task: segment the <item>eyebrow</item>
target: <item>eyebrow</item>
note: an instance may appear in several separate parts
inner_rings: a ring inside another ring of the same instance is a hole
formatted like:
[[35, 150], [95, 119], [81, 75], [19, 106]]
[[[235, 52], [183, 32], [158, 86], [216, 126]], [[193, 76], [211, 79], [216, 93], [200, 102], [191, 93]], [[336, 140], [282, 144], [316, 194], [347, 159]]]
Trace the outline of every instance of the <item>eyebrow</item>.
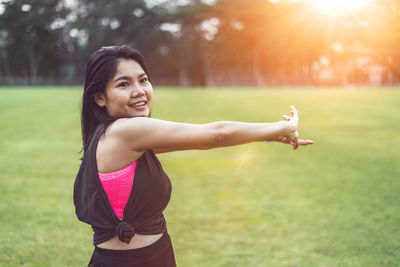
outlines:
[[[113, 81], [116, 82], [120, 80], [131, 80], [131, 77], [127, 76], [121, 76], [119, 77], [115, 80]], [[139, 74], [138, 77], [139, 79], [143, 77], [144, 76], [146, 76], [146, 73], [142, 72], [144, 73]]]

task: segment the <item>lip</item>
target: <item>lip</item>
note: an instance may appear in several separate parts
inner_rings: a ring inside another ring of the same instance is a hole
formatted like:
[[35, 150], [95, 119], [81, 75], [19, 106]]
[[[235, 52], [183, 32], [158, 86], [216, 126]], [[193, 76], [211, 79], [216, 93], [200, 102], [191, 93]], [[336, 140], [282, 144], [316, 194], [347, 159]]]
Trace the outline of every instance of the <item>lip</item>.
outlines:
[[143, 106], [140, 106], [132, 107], [136, 110], [145, 110], [146, 109], [146, 105], [141, 105]]
[[141, 100], [137, 101], [133, 103], [129, 104], [129, 106], [134, 107], [135, 104], [141, 102], [145, 101], [144, 102], [146, 103], [142, 106], [144, 106], [148, 103], [147, 102], [146, 100]]

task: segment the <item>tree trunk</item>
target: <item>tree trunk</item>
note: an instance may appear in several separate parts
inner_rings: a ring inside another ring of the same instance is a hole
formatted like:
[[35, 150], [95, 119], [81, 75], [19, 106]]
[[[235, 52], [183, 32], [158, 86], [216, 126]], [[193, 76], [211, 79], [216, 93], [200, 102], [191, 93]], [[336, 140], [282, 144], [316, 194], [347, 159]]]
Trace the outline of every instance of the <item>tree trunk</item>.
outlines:
[[31, 46], [29, 46], [28, 49], [29, 64], [30, 72], [30, 84], [35, 84], [37, 80], [37, 63], [34, 52]]
[[190, 84], [189, 83], [188, 75], [187, 74], [187, 70], [185, 68], [181, 67], [180, 66], [179, 73], [179, 85], [182, 87], [189, 87]]
[[7, 51], [3, 50], [1, 52], [2, 63], [4, 72], [4, 82], [7, 84], [11, 84], [13, 83], [12, 76], [10, 70], [9, 62], [8, 60]]
[[260, 63], [260, 53], [255, 49], [253, 52], [253, 73], [256, 83], [257, 87], [265, 87], [265, 82], [262, 75]]
[[209, 66], [205, 66], [205, 71], [204, 69], [205, 76], [205, 80], [206, 86], [207, 88], [212, 87], [216, 86], [215, 85], [214, 82], [213, 71], [211, 67]]

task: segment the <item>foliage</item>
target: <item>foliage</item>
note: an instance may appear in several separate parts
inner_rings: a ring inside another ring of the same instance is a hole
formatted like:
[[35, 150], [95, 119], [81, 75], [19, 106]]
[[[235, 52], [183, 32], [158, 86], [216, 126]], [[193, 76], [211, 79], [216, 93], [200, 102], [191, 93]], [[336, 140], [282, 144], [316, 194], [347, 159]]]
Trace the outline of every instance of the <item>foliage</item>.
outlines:
[[[330, 57], [333, 66], [343, 66], [357, 60], [358, 55], [367, 55], [373, 64], [379, 64], [387, 70], [388, 82], [400, 82], [400, 53], [398, 47], [400, 40], [400, 3], [395, 0], [375, 1], [373, 6], [358, 12], [331, 17], [315, 12], [306, 1], [227, 0], [211, 1], [190, 0], [186, 5], [180, 5], [180, 1], [161, 1], [156, 5], [150, 5], [151, 1], [139, 0], [98, 1], [32, 0], [1, 1], [0, 4], [0, 83], [16, 84], [21, 83], [33, 84], [48, 83], [82, 83], [85, 65], [89, 55], [102, 46], [128, 44], [142, 52], [147, 60], [155, 81], [163, 84], [198, 85], [211, 86], [215, 83], [240, 85], [241, 77], [250, 77], [253, 84], [260, 86], [286, 83], [299, 85], [316, 84], [312, 69], [322, 56]], [[339, 45], [342, 49], [335, 49], [334, 45]]]
[[5, 3], [4, 12], [0, 17], [0, 29], [4, 39], [1, 44], [1, 57], [0, 74], [8, 78], [23, 79], [28, 78], [30, 82], [35, 83], [39, 76], [57, 76], [57, 49], [52, 49], [57, 41], [57, 34], [51, 30], [49, 26], [58, 16], [55, 8], [57, 1], [50, 0], [44, 1], [25, 1], [17, 0]]

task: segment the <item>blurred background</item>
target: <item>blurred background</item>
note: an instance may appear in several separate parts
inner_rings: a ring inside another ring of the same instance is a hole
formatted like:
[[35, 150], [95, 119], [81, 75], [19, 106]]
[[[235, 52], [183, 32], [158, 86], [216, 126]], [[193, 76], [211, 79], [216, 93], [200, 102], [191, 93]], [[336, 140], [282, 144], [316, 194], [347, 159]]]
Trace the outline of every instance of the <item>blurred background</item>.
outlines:
[[300, 113], [299, 133], [301, 139], [312, 139], [316, 144], [293, 151], [291, 146], [275, 142], [258, 142], [203, 151], [189, 150], [157, 155], [173, 185], [171, 200], [165, 212], [178, 266], [210, 267], [253, 266], [257, 267], [308, 266], [400, 266], [400, 122], [400, 0], [113, 0], [8, 0], [0, 0], [0, 266], [86, 266], [93, 250], [91, 228], [76, 219], [72, 196], [73, 183], [80, 164], [82, 143], [80, 117], [84, 72], [89, 55], [103, 46], [127, 44], [143, 53], [155, 88], [151, 115], [158, 119], [190, 123], [206, 123], [218, 121], [276, 122], [294, 105]]
[[95, 0], [0, 0], [0, 85], [82, 85], [85, 65], [90, 54], [102, 46], [127, 44], [143, 53], [149, 68], [151, 77], [156, 85], [189, 87], [248, 86], [260, 87], [277, 86], [346, 86], [350, 85], [375, 86], [391, 86], [400, 84], [400, 0], [335, 0], [172, 0]]

